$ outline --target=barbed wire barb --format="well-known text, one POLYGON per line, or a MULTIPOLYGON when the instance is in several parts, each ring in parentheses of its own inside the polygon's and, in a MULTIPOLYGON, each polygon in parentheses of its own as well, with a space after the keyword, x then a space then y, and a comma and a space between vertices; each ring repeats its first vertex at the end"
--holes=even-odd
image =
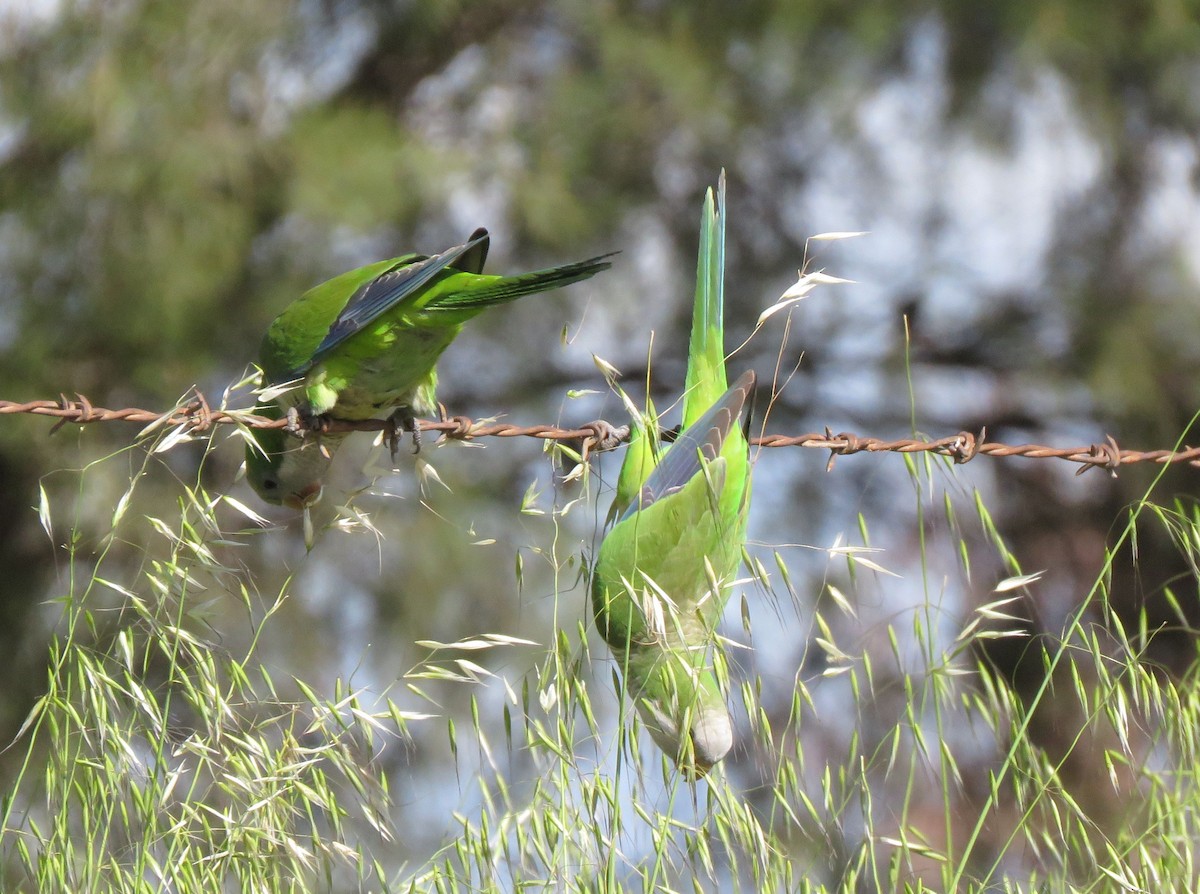
MULTIPOLYGON (((1200 468, 1200 448, 1142 451, 1123 449, 1110 434, 1104 442, 1081 447, 1057 448, 1033 444, 1010 445, 986 441, 986 427, 977 434, 963 431, 942 439, 881 439, 843 431, 834 435, 828 427, 823 434, 798 435, 766 434, 751 439, 750 444, 765 448, 794 447, 822 449, 831 452, 826 469, 831 470, 837 457, 853 454, 891 452, 907 453, 930 452, 951 458, 956 464, 966 463, 980 455, 1036 459, 1055 458, 1080 465, 1079 475, 1091 468, 1107 469, 1114 478, 1121 466, 1139 463, 1182 464, 1200 468)), ((24 402, 0 400, 0 415, 27 414, 56 418, 51 434, 67 424, 88 425, 101 422, 122 421, 147 423, 139 438, 163 427, 182 426, 198 433, 208 431, 213 425, 232 424, 255 428, 283 428, 289 426, 289 419, 270 419, 248 410, 214 410, 200 390, 193 390, 193 398, 164 413, 138 408, 109 409, 95 406, 86 396, 77 393, 74 399, 61 395, 59 401, 39 400, 24 402)), ((612 450, 629 439, 630 427, 596 419, 572 429, 546 424, 524 426, 502 422, 479 422, 458 414, 439 420, 417 420, 418 431, 437 433, 448 439, 467 440, 489 437, 527 437, 564 442, 579 442, 579 454, 585 463, 591 454, 612 450)), ((380 431, 387 429, 386 419, 350 420, 331 418, 302 420, 300 428, 327 432, 380 431)))

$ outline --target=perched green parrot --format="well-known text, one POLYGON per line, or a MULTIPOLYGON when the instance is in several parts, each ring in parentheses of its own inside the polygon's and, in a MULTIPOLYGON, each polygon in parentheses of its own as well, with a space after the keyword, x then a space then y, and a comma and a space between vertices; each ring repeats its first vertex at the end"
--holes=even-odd
MULTIPOLYGON (((465 243, 432 256, 409 254, 352 270, 311 289, 290 305, 272 323, 261 342, 260 363, 266 383, 273 386, 295 381, 296 387, 284 391, 267 414, 296 421, 298 416, 366 420, 394 408, 389 421, 415 433, 414 416, 436 411, 436 361, 469 319, 491 306, 586 279, 611 266, 606 255, 571 264, 515 276, 483 275, 490 236, 481 228, 465 243)), ((300 439, 281 429, 253 429, 254 444, 246 445, 247 477, 258 495, 268 502, 300 509, 318 501, 325 473, 344 434, 326 434, 300 439)))
POLYGON ((690 777, 705 773, 728 753, 733 743, 732 724, 711 663, 715 631, 742 556, 750 496, 751 468, 747 437, 738 420, 755 387, 755 374, 748 371, 727 389, 723 338, 724 178, 722 174, 716 201, 710 188, 703 209, 697 283, 683 409, 683 430, 674 443, 658 454, 654 411, 633 425, 633 435, 619 477, 613 511, 620 516, 601 543, 590 591, 597 626, 623 669, 627 689, 654 740, 690 777))

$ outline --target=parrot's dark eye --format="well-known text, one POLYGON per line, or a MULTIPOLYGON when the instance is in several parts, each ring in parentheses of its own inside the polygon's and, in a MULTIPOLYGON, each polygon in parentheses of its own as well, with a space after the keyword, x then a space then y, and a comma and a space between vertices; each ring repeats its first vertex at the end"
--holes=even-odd
POLYGON ((264 478, 262 482, 263 488, 266 490, 273 490, 278 487, 278 483, 275 479, 271 478, 264 478))

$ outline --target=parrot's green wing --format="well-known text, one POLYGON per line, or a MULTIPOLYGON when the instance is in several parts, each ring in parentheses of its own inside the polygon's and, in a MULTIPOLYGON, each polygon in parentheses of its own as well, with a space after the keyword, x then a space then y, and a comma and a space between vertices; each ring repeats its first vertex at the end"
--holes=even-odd
POLYGON ((737 431, 735 424, 742 409, 754 388, 756 377, 752 371, 747 371, 702 416, 683 431, 644 481, 637 496, 625 510, 620 520, 625 520, 659 500, 680 490, 703 470, 704 466, 721 456, 726 439, 731 431, 737 431))
POLYGON ((716 197, 708 191, 702 217, 697 281, 683 410, 684 428, 674 444, 656 456, 646 445, 647 427, 638 423, 619 478, 620 517, 601 544, 592 579, 592 600, 597 626, 623 667, 627 688, 655 742, 689 774, 704 773, 732 748, 732 724, 712 666, 713 635, 741 559, 750 493, 750 465, 747 438, 737 422, 756 385, 753 372, 746 372, 730 387, 726 386, 723 337, 724 179, 722 174, 716 197))
POLYGON ((485 258, 489 237, 486 230, 478 230, 468 242, 432 256, 406 263, 401 258, 396 265, 357 288, 336 318, 309 360, 290 371, 289 377, 300 377, 348 339, 430 283, 439 272, 451 266, 474 249, 482 249, 482 256, 477 259, 472 256, 467 263, 481 267, 485 258))

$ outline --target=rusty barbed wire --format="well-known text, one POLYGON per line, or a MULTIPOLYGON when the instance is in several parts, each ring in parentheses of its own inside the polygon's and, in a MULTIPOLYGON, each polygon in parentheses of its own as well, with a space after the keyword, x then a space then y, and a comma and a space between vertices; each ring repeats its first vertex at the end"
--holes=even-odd
MULTIPOLYGON (((949 457, 956 463, 965 463, 982 454, 995 457, 1054 458, 1081 465, 1076 475, 1093 468, 1107 469, 1114 478, 1121 466, 1139 463, 1186 464, 1200 469, 1200 448, 1141 451, 1121 448, 1111 435, 1102 443, 1079 447, 1057 448, 1033 444, 1012 445, 985 441, 986 429, 976 434, 964 431, 939 439, 883 439, 846 432, 833 433, 827 428, 823 434, 784 435, 766 434, 751 439, 752 445, 768 448, 787 447, 815 448, 831 451, 827 469, 831 469, 837 457, 860 453, 931 453, 949 457)), ((42 400, 23 402, 0 400, 0 415, 29 414, 57 418, 52 433, 68 423, 84 425, 100 422, 121 421, 148 423, 140 435, 165 427, 183 426, 202 433, 216 424, 240 424, 252 428, 286 428, 290 423, 285 419, 268 419, 249 410, 213 410, 204 395, 196 390, 192 399, 164 413, 138 408, 109 409, 96 406, 80 393, 73 400, 63 395, 58 401, 42 400)), ((584 461, 590 453, 611 450, 629 439, 629 426, 597 420, 570 429, 548 424, 522 426, 503 422, 479 422, 458 414, 441 420, 417 420, 418 431, 438 433, 451 440, 471 440, 487 437, 529 437, 542 440, 579 441, 584 461)), ((301 420, 300 428, 330 433, 389 430, 389 423, 382 418, 357 421, 333 419, 301 420)))

